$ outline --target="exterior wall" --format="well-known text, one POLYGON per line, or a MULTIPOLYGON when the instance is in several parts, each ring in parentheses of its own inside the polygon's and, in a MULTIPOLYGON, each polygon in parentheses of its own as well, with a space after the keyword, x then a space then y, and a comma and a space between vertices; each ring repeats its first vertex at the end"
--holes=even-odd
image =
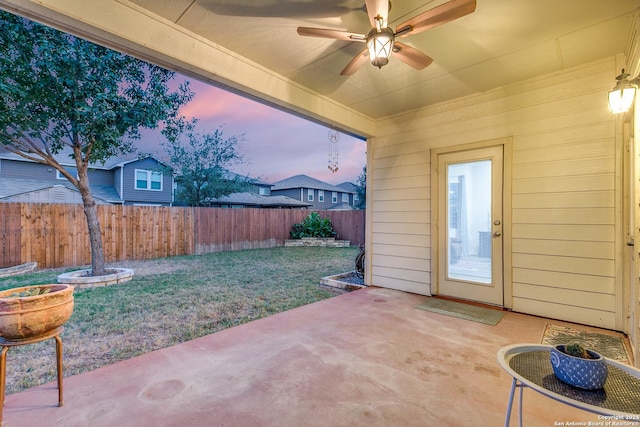
POLYGON ((319 202, 319 190, 317 189, 304 188, 302 193, 303 195, 301 200, 301 191, 300 187, 295 189, 275 190, 270 191, 272 195, 279 195, 286 196, 311 204, 310 209, 326 210, 330 208, 334 205, 342 203, 343 194, 348 194, 349 205, 353 207, 353 194, 337 191, 337 202, 332 202, 332 191, 328 190, 324 190, 324 202, 319 202), (308 200, 309 191, 313 193, 313 201, 308 200))
POLYGON ((120 194, 124 191, 121 191, 123 186, 121 185, 122 183, 121 172, 122 174, 122 167, 117 167, 112 169, 113 177, 113 185, 116 191, 121 198, 123 198, 123 194, 120 194))
POLYGON ((114 186, 114 174, 117 169, 111 170, 107 170, 89 169, 89 180, 92 185, 101 185, 114 186))
POLYGON ((45 180, 54 182, 59 181, 56 177, 56 169, 49 166, 27 161, 22 161, 3 159, 1 161, 0 176, 5 178, 34 179, 45 180))
POLYGON ((615 57, 473 96, 378 121, 377 137, 371 141, 368 167, 370 188, 371 231, 368 251, 371 255, 371 284, 424 294, 437 293, 437 287, 431 280, 430 264, 435 252, 430 243, 432 210, 430 166, 432 149, 511 137, 512 144, 512 224, 503 224, 512 237, 503 247, 512 249, 506 256, 511 258, 513 281, 504 284, 508 298, 504 303, 515 311, 620 330, 624 329, 621 274, 621 221, 620 144, 616 137, 616 121, 606 107, 606 97, 621 67, 615 57))
MULTIPOLYGON (((291 198, 295 200, 301 200, 301 195, 299 187, 298 189, 294 189, 274 190, 272 188, 271 195, 274 196, 286 196, 291 198)), ((306 193, 305 191, 305 196, 302 201, 306 201, 306 193)))
MULTIPOLYGON (((18 178, 44 180, 54 183, 64 181, 57 178, 57 170, 50 166, 28 161, 24 161, 1 159, 2 165, 0 176, 7 178, 18 178)), ((92 185, 113 185, 113 174, 110 170, 94 169, 89 169, 89 178, 92 185)))
POLYGON ((161 169, 161 165, 154 159, 148 158, 125 164, 123 172, 123 193, 122 198, 126 200, 126 204, 162 204, 167 205, 172 203, 172 177, 170 173, 161 169), (144 170, 158 171, 163 173, 162 191, 142 190, 135 189, 135 169, 144 170))

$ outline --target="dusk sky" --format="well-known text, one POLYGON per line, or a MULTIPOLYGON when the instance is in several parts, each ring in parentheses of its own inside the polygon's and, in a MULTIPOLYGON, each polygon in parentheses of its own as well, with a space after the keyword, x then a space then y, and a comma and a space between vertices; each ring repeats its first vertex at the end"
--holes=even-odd
MULTIPOLYGON (((343 133, 339 133, 339 170, 334 174, 328 169, 329 149, 328 128, 277 109, 193 79, 188 79, 195 95, 192 101, 183 107, 182 112, 188 118, 195 117, 199 119, 197 133, 211 132, 222 125, 225 137, 244 134, 245 141, 236 149, 244 157, 244 163, 230 168, 233 172, 261 179, 270 183, 301 173, 332 184, 338 184, 346 181, 355 182, 366 163, 366 142, 343 133)), ((156 153, 162 158, 163 150, 159 145, 164 137, 146 134, 144 138, 136 144, 140 151, 156 153)))

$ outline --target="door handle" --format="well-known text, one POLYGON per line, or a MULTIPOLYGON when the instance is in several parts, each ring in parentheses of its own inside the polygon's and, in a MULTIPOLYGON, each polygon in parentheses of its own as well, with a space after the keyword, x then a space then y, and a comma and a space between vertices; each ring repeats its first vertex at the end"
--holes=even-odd
POLYGON ((493 233, 493 236, 494 238, 499 237, 501 236, 501 232, 497 231, 493 233))

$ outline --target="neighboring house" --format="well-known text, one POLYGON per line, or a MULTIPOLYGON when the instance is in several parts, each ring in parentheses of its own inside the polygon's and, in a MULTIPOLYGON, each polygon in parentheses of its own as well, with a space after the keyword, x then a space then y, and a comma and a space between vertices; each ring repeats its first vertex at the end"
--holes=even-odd
POLYGON ((240 178, 249 180, 251 187, 248 191, 239 193, 233 193, 210 201, 210 206, 228 208, 242 208, 246 207, 257 208, 284 208, 305 209, 312 205, 283 195, 273 195, 272 190, 273 184, 254 178, 244 177, 229 171, 227 172, 231 178, 240 178))
MULTIPOLYGON (((93 164, 89 172, 89 179, 92 193, 98 204, 149 205, 172 205, 173 176, 160 161, 152 157, 130 159, 114 158, 102 164, 93 164)), ((79 191, 58 171, 50 166, 30 161, 0 148, 0 202, 67 203, 83 203, 79 191)), ((74 161, 67 155, 61 154, 56 158, 67 170, 73 173, 75 169, 74 161)))
POLYGON ((274 185, 261 180, 237 174, 231 171, 225 170, 224 175, 226 179, 246 181, 250 182, 250 187, 247 191, 233 193, 217 198, 213 198, 205 202, 202 206, 226 208, 243 208, 247 207, 254 208, 288 208, 305 209, 312 205, 288 197, 271 194, 271 188, 274 185))
POLYGON ((358 194, 358 187, 351 182, 346 181, 337 185, 337 186, 352 194, 351 199, 351 206, 355 209, 364 209, 366 206, 360 206, 361 202, 360 198, 358 194))
POLYGON ((210 206, 214 207, 231 208, 244 208, 297 209, 307 209, 311 205, 285 196, 268 196, 262 195, 252 192, 243 192, 241 193, 234 193, 215 199, 210 202, 210 206))
POLYGON ((271 195, 280 195, 289 197, 310 204, 312 209, 329 210, 350 210, 354 208, 354 191, 330 184, 305 175, 296 175, 277 182, 273 184, 271 191, 271 195))

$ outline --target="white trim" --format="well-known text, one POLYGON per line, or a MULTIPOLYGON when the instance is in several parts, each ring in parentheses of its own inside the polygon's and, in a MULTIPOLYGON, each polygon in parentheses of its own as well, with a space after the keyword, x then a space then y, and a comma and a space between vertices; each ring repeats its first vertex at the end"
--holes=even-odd
POLYGON ((122 165, 120 168, 120 188, 119 195, 122 199, 123 198, 124 186, 124 168, 122 165))

